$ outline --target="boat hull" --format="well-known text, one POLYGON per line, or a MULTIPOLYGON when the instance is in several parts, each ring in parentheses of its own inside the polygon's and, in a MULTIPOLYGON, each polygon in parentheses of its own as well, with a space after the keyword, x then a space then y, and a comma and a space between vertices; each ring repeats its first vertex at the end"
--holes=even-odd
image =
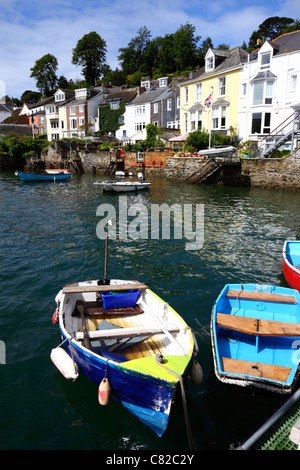
POLYGON ((138 183, 130 182, 127 184, 120 182, 121 183, 117 182, 116 183, 112 182, 113 183, 94 183, 102 187, 103 191, 112 192, 133 192, 143 190, 149 190, 151 185, 151 183, 138 183))
MULTIPOLYGON (((195 342, 192 333, 180 316, 172 308, 170 314, 172 319, 181 331, 178 335, 183 335, 185 339, 177 351, 177 345, 164 356, 164 362, 160 363, 155 355, 142 354, 133 356, 109 351, 106 346, 102 346, 100 351, 86 346, 76 335, 71 337, 65 326, 66 317, 73 311, 69 301, 72 294, 63 294, 62 290, 56 298, 58 305, 58 314, 60 333, 64 348, 85 376, 93 382, 99 385, 104 377, 111 383, 113 397, 122 403, 124 407, 161 437, 166 430, 168 423, 173 401, 180 381, 180 377, 184 378, 189 371, 195 352, 195 342)), ((143 294, 144 299, 143 310, 148 298, 152 299, 151 308, 163 310, 165 303, 148 288, 143 294)), ((94 290, 90 283, 83 283, 84 287, 94 290)), ((99 288, 99 284, 94 284, 96 293, 99 288)), ((81 295, 77 293, 76 299, 81 295)), ((122 328, 118 331, 123 332, 122 328)))
POLYGON ((258 388, 280 393, 290 393, 296 384, 299 372, 299 361, 297 350, 300 332, 300 299, 299 294, 296 290, 274 286, 263 286, 248 284, 242 287, 238 284, 232 284, 224 287, 213 308, 211 323, 211 334, 215 373, 218 379, 224 383, 246 387, 258 388), (249 322, 254 324, 249 326, 249 322))
POLYGON ((31 182, 52 181, 61 181, 69 179, 73 175, 65 173, 55 174, 34 174, 19 172, 14 173, 24 182, 31 182))
POLYGON ((283 249, 282 260, 282 270, 285 278, 290 287, 299 291, 300 291, 300 241, 285 241, 283 249))

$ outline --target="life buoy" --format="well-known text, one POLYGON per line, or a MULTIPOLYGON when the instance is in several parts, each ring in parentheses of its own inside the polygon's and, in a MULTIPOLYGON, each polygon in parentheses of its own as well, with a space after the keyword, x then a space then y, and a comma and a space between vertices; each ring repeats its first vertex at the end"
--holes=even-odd
POLYGON ((101 405, 107 405, 109 401, 111 393, 111 385, 108 379, 105 376, 101 382, 99 386, 98 393, 98 400, 101 405))
POLYGON ((53 324, 57 324, 59 320, 58 319, 58 312, 55 310, 53 314, 52 319, 53 324))

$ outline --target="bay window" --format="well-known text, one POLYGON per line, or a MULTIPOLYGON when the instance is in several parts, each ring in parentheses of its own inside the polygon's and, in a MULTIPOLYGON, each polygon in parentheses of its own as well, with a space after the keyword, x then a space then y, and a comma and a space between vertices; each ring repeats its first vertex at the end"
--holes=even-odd
POLYGON ((257 113, 253 113, 252 116, 252 128, 251 133, 254 134, 254 133, 261 134, 266 134, 270 133, 271 125, 271 113, 267 113, 259 112, 257 113))

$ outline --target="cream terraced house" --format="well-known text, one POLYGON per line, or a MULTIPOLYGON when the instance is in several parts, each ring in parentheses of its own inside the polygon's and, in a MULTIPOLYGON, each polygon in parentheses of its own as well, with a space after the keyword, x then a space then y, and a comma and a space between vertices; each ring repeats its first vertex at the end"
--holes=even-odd
POLYGON ((238 46, 228 51, 210 48, 205 57, 205 67, 198 70, 191 79, 180 85, 181 90, 180 97, 180 127, 182 135, 187 135, 195 130, 199 130, 208 132, 215 131, 228 136, 233 131, 237 132, 238 128, 238 123, 240 80, 240 76, 243 65, 248 59, 248 53, 238 46))

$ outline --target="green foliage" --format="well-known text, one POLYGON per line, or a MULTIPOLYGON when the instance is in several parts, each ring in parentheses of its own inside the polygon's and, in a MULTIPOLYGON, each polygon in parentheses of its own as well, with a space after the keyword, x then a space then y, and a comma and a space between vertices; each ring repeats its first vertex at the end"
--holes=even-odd
POLYGON ((146 125, 147 136, 143 143, 145 148, 148 149, 152 149, 156 147, 160 147, 165 145, 163 143, 159 137, 158 137, 161 130, 161 128, 157 127, 154 123, 150 123, 146 125))
POLYGON ((57 76, 56 74, 58 66, 58 61, 54 56, 50 54, 46 54, 35 62, 35 66, 30 69, 32 73, 31 73, 30 77, 36 78, 36 85, 39 90, 45 95, 50 96, 55 91, 57 84, 57 76))
POLYGON ((16 134, 10 134, 2 138, 1 142, 4 150, 7 154, 16 159, 25 158, 29 157, 33 155, 39 155, 47 149, 48 144, 47 140, 46 135, 41 135, 34 138, 30 136, 23 137, 16 134))
POLYGON ((120 101, 118 109, 111 109, 109 104, 105 105, 101 105, 99 109, 99 129, 98 135, 103 135, 109 132, 114 132, 119 129, 121 125, 120 118, 125 112, 125 103, 121 102, 120 101))
POLYGON ((200 131, 195 131, 191 133, 190 133, 186 141, 185 149, 189 148, 199 150, 207 149, 209 146, 209 133, 200 131))
POLYGON ((106 60, 106 53, 107 49, 105 40, 95 32, 91 32, 83 36, 78 42, 76 46, 73 50, 72 63, 82 67, 82 73, 88 85, 94 86, 97 80, 107 71, 106 60))
POLYGON ((273 158, 283 158, 291 154, 290 150, 283 150, 275 149, 277 150, 273 151, 270 157, 273 158))

